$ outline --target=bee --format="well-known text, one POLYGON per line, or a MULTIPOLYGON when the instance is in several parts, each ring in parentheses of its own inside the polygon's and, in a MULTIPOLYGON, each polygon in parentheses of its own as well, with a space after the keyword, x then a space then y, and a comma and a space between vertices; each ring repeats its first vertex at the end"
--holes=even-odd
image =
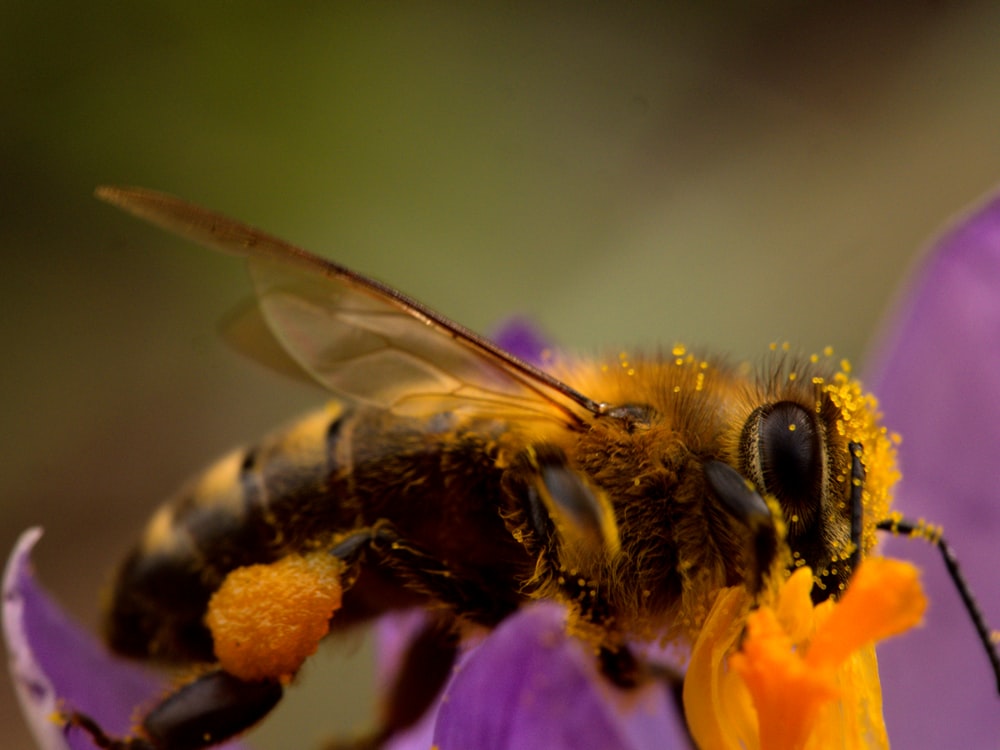
MULTIPOLYGON (((529 601, 552 598, 566 606, 569 631, 592 645, 609 680, 626 686, 644 679, 629 643, 695 636, 718 589, 740 584, 757 593, 775 569, 809 565, 815 573, 814 600, 838 595, 888 519, 894 448, 871 399, 830 356, 793 358, 779 348, 760 372, 678 346, 658 356, 579 360, 551 355, 542 367, 522 360, 398 291, 245 225, 167 195, 139 188, 104 187, 97 197, 189 239, 246 259, 268 330, 302 370, 334 394, 334 400, 301 421, 215 463, 159 510, 115 577, 106 620, 106 640, 121 655, 170 663, 212 665, 221 660, 211 612, 223 587, 240 572, 308 557, 334 560, 342 595, 336 615, 320 617, 334 632, 405 607, 422 606, 433 612, 425 631, 413 641, 382 724, 368 740, 373 747, 418 720, 445 683, 462 633, 473 627, 491 628, 529 601)), ((140 736, 112 740, 84 715, 74 717, 104 748, 202 748, 223 741, 260 720, 273 708, 298 664, 248 673, 222 662, 176 690, 144 718, 140 736)))

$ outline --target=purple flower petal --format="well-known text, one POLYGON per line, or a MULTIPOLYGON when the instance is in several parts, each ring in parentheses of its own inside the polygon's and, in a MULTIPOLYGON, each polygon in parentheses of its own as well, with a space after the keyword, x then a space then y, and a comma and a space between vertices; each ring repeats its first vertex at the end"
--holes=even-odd
MULTIPOLYGON (((40 747, 46 750, 92 750, 96 748, 89 735, 78 728, 64 728, 53 719, 56 709, 81 711, 94 719, 110 735, 124 736, 129 732, 137 709, 154 703, 167 687, 166 681, 134 665, 110 656, 98 642, 70 620, 38 585, 31 571, 30 554, 42 531, 32 528, 21 536, 8 562, 3 581, 3 628, 10 661, 10 670, 26 718, 40 747)), ((233 750, 239 745, 227 745, 233 750)))
POLYGON ((483 750, 545 750, 603 748, 688 747, 665 689, 656 684, 639 691, 617 691, 598 674, 594 655, 582 642, 566 634, 563 608, 549 603, 533 606, 505 620, 483 643, 464 657, 440 704, 433 745, 442 749, 477 748, 483 750))
POLYGON ((499 327, 492 338, 497 345, 519 358, 529 363, 537 366, 543 363, 545 351, 551 348, 551 344, 533 323, 526 319, 517 316, 508 320, 499 327))
MULTIPOLYGON (((990 625, 1000 624, 1000 588, 996 580, 1000 531, 1000 294, 1000 196, 994 197, 952 228, 933 246, 894 320, 869 377, 869 385, 880 398, 887 426, 903 436, 899 451, 903 477, 895 507, 908 516, 942 524, 990 625)), ((887 552, 919 562, 931 605, 924 628, 885 645, 879 652, 889 736, 898 747, 995 747, 1000 738, 1000 702, 987 659, 937 552, 919 541, 890 540, 887 552)))

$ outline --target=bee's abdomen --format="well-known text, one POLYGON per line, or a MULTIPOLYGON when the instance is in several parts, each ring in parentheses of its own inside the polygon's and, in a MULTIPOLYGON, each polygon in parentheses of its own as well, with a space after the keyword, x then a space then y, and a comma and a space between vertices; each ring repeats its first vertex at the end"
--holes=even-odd
POLYGON ((106 624, 108 642, 114 650, 130 656, 177 661, 207 661, 213 659, 211 637, 202 620, 210 597, 230 571, 242 566, 273 561, 289 550, 300 548, 323 533, 331 534, 352 524, 358 513, 347 492, 341 431, 353 419, 340 403, 334 403, 250 449, 231 452, 189 483, 154 515, 139 545, 124 562, 116 577, 106 624))

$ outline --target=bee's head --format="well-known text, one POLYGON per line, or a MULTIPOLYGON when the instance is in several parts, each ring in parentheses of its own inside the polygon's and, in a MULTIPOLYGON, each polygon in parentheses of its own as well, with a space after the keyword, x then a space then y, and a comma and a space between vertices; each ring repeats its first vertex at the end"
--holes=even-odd
POLYGON ((787 563, 790 567, 811 566, 818 581, 812 593, 816 602, 837 594, 844 589, 859 559, 873 547, 876 523, 887 513, 889 491, 898 476, 892 439, 879 423, 874 399, 862 391, 858 382, 840 373, 831 378, 811 378, 812 389, 789 388, 751 409, 740 430, 733 463, 759 494, 774 502, 772 507, 781 517, 774 522, 782 527, 791 558, 787 563))

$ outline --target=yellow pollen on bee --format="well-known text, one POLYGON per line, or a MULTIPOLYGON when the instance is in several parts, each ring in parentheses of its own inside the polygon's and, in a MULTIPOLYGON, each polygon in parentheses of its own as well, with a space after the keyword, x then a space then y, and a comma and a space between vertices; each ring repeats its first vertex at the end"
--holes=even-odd
POLYGON ((833 355, 834 351, 833 347, 828 345, 828 346, 824 347, 823 351, 823 355, 827 357, 831 357, 833 355))
POLYGON ((793 422, 788 425, 788 430, 793 433, 796 429, 796 426, 793 422))
POLYGON ((215 654, 223 669, 241 679, 249 681, 268 679, 288 680, 295 674, 305 659, 316 651, 319 641, 327 634, 332 616, 341 606, 342 588, 340 581, 343 564, 327 552, 320 551, 305 555, 293 554, 269 564, 251 565, 231 571, 210 600, 205 621, 212 635, 215 654))
POLYGON ((673 356, 678 357, 682 357, 687 351, 685 346, 681 344, 675 344, 671 352, 673 356))
POLYGON ((681 389, 682 388, 678 385, 676 385, 673 387, 673 391, 676 395, 676 393, 680 393, 681 389))
POLYGON ((792 372, 788 374, 788 380, 791 381, 795 381, 798 377, 797 373, 793 372, 792 372))

